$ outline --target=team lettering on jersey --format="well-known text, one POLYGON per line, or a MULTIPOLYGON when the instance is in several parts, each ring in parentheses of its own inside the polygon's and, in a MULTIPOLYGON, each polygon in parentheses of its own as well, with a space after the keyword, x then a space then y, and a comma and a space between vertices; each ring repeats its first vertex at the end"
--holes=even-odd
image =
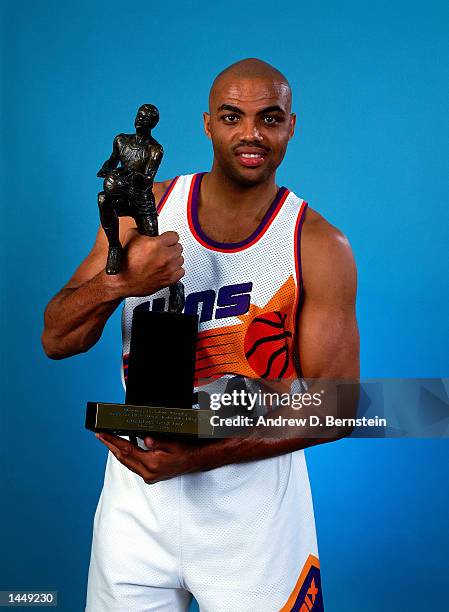
MULTIPOLYGON (((213 319, 220 319, 242 315, 248 312, 250 307, 251 291, 253 286, 252 282, 224 285, 217 292, 212 289, 189 293, 186 297, 184 313, 188 315, 199 315, 199 319, 200 323, 209 321, 213 319)), ((134 310, 164 311, 166 307, 166 299, 163 297, 147 301, 140 304, 134 310)))

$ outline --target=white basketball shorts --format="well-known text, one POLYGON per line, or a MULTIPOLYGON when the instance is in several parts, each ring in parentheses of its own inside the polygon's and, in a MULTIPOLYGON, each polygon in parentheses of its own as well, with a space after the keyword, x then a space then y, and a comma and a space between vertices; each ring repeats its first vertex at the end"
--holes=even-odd
POLYGON ((202 612, 318 612, 323 609, 317 546, 312 502, 304 452, 298 451, 273 458, 221 467, 210 471, 184 475, 149 486, 109 454, 104 485, 95 516, 86 610, 90 612, 138 612, 187 610, 193 594, 202 612))

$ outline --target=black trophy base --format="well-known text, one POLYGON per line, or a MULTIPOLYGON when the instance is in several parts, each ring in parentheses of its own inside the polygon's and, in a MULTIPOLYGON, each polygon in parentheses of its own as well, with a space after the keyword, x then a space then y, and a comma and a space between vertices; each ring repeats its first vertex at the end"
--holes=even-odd
POLYGON ((85 425, 87 429, 99 433, 108 433, 127 436, 135 436, 143 439, 147 435, 168 436, 172 438, 186 438, 217 437, 217 432, 211 422, 211 417, 215 414, 213 410, 173 408, 153 406, 144 406, 95 402, 87 402, 87 408, 85 425))
POLYGON ((133 315, 125 401, 126 404, 145 406, 159 406, 179 408, 192 408, 195 367, 196 347, 198 331, 198 316, 167 312, 141 311, 136 308, 133 315))
POLYGON ((196 348, 198 329, 198 316, 178 313, 141 310, 137 307, 133 314, 132 327, 126 386, 125 404, 116 404, 96 402, 87 402, 86 428, 96 432, 107 432, 131 437, 136 444, 135 438, 153 434, 175 437, 197 437, 213 435, 213 429, 210 423, 211 411, 191 409, 194 402, 194 383, 196 348))

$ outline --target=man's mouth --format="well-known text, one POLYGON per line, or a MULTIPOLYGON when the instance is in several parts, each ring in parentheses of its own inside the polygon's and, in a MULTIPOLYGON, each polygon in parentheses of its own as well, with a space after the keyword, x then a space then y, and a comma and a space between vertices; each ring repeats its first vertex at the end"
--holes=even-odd
POLYGON ((261 149, 249 151, 248 149, 245 149, 241 149, 236 151, 236 156, 240 164, 246 167, 256 167, 260 166, 264 163, 267 152, 261 149))

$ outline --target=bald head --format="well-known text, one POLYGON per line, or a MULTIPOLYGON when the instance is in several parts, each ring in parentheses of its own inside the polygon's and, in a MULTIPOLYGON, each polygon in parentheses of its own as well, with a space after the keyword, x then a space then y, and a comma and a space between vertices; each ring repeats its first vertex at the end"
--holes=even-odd
POLYGON ((209 110, 213 112, 216 100, 224 89, 228 89, 235 81, 258 81, 270 83, 285 96, 285 101, 289 113, 291 109, 291 103, 292 97, 290 85, 286 77, 278 70, 268 63, 256 58, 248 58, 237 62, 229 66, 219 73, 212 85, 209 96, 209 110))

